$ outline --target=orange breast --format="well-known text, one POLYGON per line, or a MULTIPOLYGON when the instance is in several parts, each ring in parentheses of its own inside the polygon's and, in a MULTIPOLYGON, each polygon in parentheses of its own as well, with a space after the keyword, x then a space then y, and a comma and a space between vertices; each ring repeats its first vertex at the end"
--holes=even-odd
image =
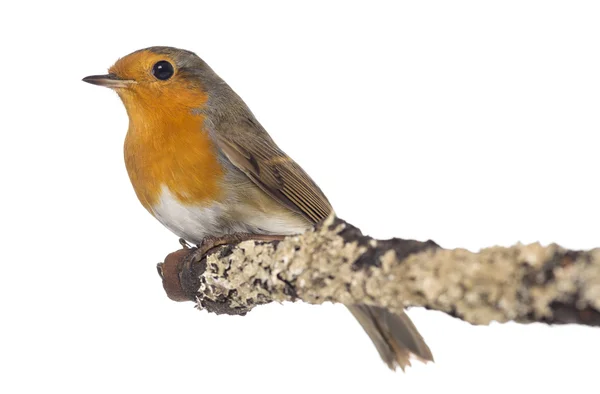
POLYGON ((139 113, 139 118, 129 110, 130 126, 125 142, 124 152, 127 170, 136 193, 143 206, 152 213, 152 207, 158 204, 163 187, 167 187, 175 197, 183 203, 205 206, 220 198, 222 193, 219 187, 219 183, 224 173, 218 161, 215 148, 207 134, 202 131, 203 119, 202 115, 194 115, 189 111, 177 111, 178 117, 169 111, 160 111, 145 114, 139 113))

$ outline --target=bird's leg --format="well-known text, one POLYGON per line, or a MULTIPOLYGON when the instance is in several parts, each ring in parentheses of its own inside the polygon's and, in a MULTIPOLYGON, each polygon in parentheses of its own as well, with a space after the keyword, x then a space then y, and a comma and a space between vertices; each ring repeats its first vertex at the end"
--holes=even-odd
POLYGON ((205 237, 199 245, 197 245, 198 249, 194 252, 195 256, 199 256, 201 258, 205 256, 213 249, 219 246, 225 245, 236 244, 248 240, 263 241, 267 242, 274 241, 281 241, 287 236, 283 235, 260 234, 244 233, 234 233, 232 234, 227 234, 218 237, 210 236, 205 237))
POLYGON ((190 249, 190 246, 186 240, 182 238, 179 238, 179 242, 181 246, 185 249, 190 249))

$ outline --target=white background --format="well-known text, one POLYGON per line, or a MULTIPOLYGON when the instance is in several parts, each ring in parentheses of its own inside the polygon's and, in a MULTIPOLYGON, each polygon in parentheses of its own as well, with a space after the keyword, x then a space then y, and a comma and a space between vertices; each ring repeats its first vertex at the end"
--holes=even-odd
POLYGON ((189 2, 60 2, 6 3, 1 11, 1 82, 0 153, 2 225, 0 304, 0 393, 158 393, 197 392, 324 393, 554 392, 597 388, 600 329, 508 324, 477 328, 439 313, 412 309, 410 313, 435 354, 436 363, 393 374, 382 364, 366 335, 342 306, 272 305, 258 308, 245 318, 216 316, 194 310, 192 303, 174 303, 165 296, 154 265, 178 247, 177 240, 138 204, 123 166, 122 145, 129 120, 115 93, 80 82, 83 76, 103 73, 117 58, 152 44, 186 48, 200 55, 243 97, 276 141, 312 175, 329 197, 339 215, 376 237, 432 238, 445 247, 478 248, 520 242, 557 242, 569 248, 600 247, 599 133, 600 129, 600 8, 597 2, 516 1, 324 2, 189 2))

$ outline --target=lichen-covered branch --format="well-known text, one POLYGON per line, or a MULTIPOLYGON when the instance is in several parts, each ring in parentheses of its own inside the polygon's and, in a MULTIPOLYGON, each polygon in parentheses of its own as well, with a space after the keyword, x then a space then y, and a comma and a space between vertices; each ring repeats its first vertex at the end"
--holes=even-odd
POLYGON ((313 304, 332 302, 347 304, 371 304, 387 308, 392 311, 412 306, 419 306, 444 312, 474 324, 487 324, 493 321, 564 323, 600 325, 600 249, 585 251, 571 251, 554 244, 547 246, 536 244, 486 248, 476 253, 462 249, 446 250, 431 241, 423 242, 398 239, 378 240, 362 235, 359 230, 340 219, 332 217, 312 231, 277 242, 244 241, 239 244, 220 247, 203 259, 194 249, 183 249, 169 255, 159 267, 167 295, 176 301, 195 300, 199 308, 217 313, 244 314, 257 305, 273 302, 301 300, 313 304))

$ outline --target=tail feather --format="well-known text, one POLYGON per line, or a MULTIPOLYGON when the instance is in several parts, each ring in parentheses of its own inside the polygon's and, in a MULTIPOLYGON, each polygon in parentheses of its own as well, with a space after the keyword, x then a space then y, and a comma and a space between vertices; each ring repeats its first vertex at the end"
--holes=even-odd
POLYGON ((395 370, 398 365, 402 370, 411 365, 410 360, 411 356, 425 363, 429 361, 433 361, 432 353, 422 337, 408 316, 403 312, 400 314, 393 314, 385 309, 377 307, 364 305, 347 306, 350 311, 355 317, 372 340, 382 359, 386 363, 390 369, 395 370))

